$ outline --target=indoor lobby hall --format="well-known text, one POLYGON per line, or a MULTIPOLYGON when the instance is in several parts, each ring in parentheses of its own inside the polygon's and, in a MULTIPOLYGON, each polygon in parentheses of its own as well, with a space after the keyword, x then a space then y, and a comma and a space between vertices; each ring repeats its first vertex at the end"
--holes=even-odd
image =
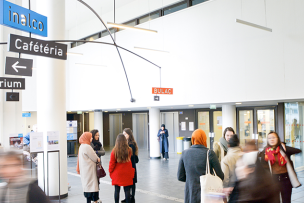
MULTIPOLYGON (((138 183, 136 185, 135 199, 137 203, 147 203, 158 202, 165 203, 184 202, 184 183, 177 180, 177 169, 179 160, 181 155, 174 153, 169 153, 169 160, 165 161, 161 159, 149 159, 149 153, 145 150, 139 150, 139 162, 137 166, 138 183)), ((68 182, 71 187, 68 193, 68 197, 61 200, 62 203, 82 203, 86 201, 83 195, 83 193, 80 176, 76 172, 77 157, 70 157, 68 160, 68 182)), ((109 176, 108 169, 110 157, 110 149, 107 149, 105 156, 101 157, 103 167, 108 175, 100 180, 100 189, 99 194, 100 200, 104 203, 114 203, 114 186, 111 185, 111 180, 109 176)), ((293 190, 292 197, 292 203, 304 203, 304 187, 294 188, 293 190)), ((297 172, 298 177, 303 186, 304 182, 304 171, 297 172)), ((121 188, 120 197, 120 201, 124 199, 124 193, 121 188)), ((53 200, 50 202, 60 202, 57 200, 53 200)))

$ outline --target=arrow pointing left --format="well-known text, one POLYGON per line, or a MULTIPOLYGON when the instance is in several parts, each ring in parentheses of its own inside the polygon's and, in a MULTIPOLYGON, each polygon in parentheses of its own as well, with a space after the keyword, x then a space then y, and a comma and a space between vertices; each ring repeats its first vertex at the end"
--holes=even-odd
POLYGON ((5 74, 15 75, 24 76, 32 76, 33 59, 24 59, 20 58, 6 57, 5 74))

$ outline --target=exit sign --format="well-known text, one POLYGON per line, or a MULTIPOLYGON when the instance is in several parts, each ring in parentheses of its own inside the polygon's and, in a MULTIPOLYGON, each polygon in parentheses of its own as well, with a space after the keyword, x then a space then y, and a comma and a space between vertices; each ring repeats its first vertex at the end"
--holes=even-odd
POLYGON ((210 109, 216 109, 216 105, 210 105, 210 109))

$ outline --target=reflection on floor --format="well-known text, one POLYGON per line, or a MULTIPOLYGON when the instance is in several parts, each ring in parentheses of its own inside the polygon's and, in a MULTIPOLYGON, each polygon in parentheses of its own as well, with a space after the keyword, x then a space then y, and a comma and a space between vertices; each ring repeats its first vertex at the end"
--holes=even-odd
MULTIPOLYGON (((168 161, 160 160, 150 160, 146 150, 139 150, 139 157, 140 161, 137 165, 138 175, 138 179, 136 195, 136 203, 151 203, 157 202, 166 203, 183 202, 184 194, 184 183, 178 181, 176 177, 177 171, 177 167, 180 156, 174 153, 170 153, 170 158, 168 161)), ((85 203, 86 201, 83 195, 82 187, 80 178, 76 173, 76 169, 77 157, 70 157, 68 160, 68 181, 71 188, 67 198, 60 201, 64 203, 85 203)), ((106 155, 102 159, 103 165, 107 173, 106 177, 101 179, 99 195, 103 203, 114 203, 114 188, 111 184, 111 180, 107 172, 109 161, 110 151, 107 151, 106 155)), ((304 186, 298 187, 300 188, 293 189, 292 202, 295 203, 304 203, 304 186)), ((301 183, 304 184, 304 171, 297 173, 301 183)), ((124 194, 122 189, 121 191, 120 200, 124 199, 124 194)), ((51 202, 60 202, 55 200, 51 202)))

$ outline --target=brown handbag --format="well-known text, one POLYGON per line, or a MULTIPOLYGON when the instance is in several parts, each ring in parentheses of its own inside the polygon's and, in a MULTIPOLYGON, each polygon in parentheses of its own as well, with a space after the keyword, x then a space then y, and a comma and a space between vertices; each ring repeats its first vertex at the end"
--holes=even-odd
POLYGON ((98 179, 102 178, 106 176, 106 173, 104 169, 100 163, 97 163, 96 167, 97 171, 97 177, 98 179))

